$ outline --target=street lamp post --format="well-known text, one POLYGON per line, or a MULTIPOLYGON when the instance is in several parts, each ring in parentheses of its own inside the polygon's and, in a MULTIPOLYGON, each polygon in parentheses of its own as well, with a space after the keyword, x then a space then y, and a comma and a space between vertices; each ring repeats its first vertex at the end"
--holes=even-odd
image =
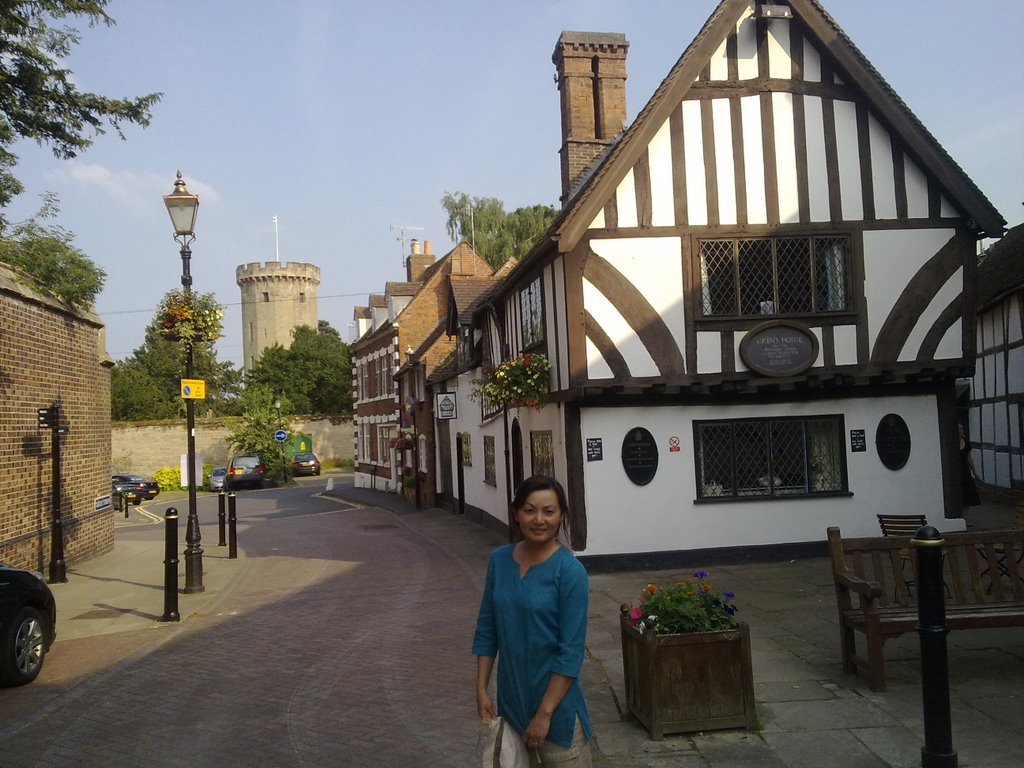
MULTIPOLYGON (((194 400, 186 397, 187 443, 187 466, 188 510, 186 533, 185 566, 185 594, 204 592, 201 537, 197 514, 195 458, 195 419, 194 400)), ((192 298, 192 279, 190 271, 191 243, 195 238, 194 228, 199 202, 198 196, 188 193, 180 171, 178 171, 172 194, 162 196, 174 229, 174 239, 179 243, 182 266, 181 284, 187 302, 192 298)), ((185 337, 185 379, 194 379, 194 359, 193 340, 185 337)))

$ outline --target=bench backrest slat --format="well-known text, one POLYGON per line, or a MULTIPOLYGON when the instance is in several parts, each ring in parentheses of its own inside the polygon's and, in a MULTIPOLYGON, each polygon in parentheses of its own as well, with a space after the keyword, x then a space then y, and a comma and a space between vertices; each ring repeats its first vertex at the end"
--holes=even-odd
MULTIPOLYGON (((965 605, 1024 600, 1024 530, 1006 530, 968 533, 944 533, 943 560, 943 576, 947 603, 965 605)), ((914 606, 917 600, 916 577, 917 548, 913 546, 909 536, 893 536, 843 539, 838 528, 829 528, 829 548, 835 570, 851 572, 861 579, 878 583, 881 590, 879 605, 914 606)))

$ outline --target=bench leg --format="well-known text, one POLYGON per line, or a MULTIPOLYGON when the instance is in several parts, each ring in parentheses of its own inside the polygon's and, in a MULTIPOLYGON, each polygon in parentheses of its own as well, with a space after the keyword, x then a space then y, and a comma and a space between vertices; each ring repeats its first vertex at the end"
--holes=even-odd
POLYGON ((883 692, 887 691, 884 665, 883 640, 877 633, 867 633, 866 638, 867 674, 869 687, 875 692, 883 692))
POLYGON ((853 675, 857 674, 856 654, 856 639, 855 630, 851 627, 842 623, 842 619, 840 619, 840 629, 841 651, 842 664, 844 673, 853 675))

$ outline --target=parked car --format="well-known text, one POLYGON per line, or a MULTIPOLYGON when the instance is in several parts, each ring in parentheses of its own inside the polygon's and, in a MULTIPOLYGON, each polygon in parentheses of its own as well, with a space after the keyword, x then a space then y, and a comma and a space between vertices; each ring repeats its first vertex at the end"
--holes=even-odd
POLYGON ((228 465, 224 484, 225 490, 235 490, 243 487, 262 488, 264 484, 266 468, 259 456, 233 456, 228 465))
POLYGON ((9 687, 27 684, 36 678, 43 666, 44 658, 56 636, 56 608, 52 593, 41 575, 36 572, 13 568, 0 563, 0 686, 9 687))
POLYGON ((207 488, 211 491, 219 491, 224 490, 225 483, 225 479, 227 472, 227 467, 216 467, 211 470, 211 472, 207 482, 207 488))
POLYGON ((296 476, 303 475, 320 475, 320 463, 314 453, 299 453, 292 458, 291 465, 292 474, 296 476))
POLYGON ((115 504, 118 496, 126 498, 135 506, 154 498, 159 494, 160 490, 158 483, 141 475, 129 474, 114 474, 112 478, 112 491, 115 496, 115 504))

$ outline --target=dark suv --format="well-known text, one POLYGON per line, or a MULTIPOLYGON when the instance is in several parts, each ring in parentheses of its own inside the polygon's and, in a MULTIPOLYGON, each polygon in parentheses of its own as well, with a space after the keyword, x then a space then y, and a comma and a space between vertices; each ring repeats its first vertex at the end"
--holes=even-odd
POLYGON ((0 686, 9 687, 27 684, 36 678, 42 667, 45 655, 56 637, 56 611, 53 595, 41 575, 34 572, 8 567, 0 562, 0 686))
POLYGON ((257 456, 240 456, 232 456, 228 466, 224 484, 225 490, 232 491, 243 487, 262 488, 265 480, 265 467, 261 459, 257 456))

